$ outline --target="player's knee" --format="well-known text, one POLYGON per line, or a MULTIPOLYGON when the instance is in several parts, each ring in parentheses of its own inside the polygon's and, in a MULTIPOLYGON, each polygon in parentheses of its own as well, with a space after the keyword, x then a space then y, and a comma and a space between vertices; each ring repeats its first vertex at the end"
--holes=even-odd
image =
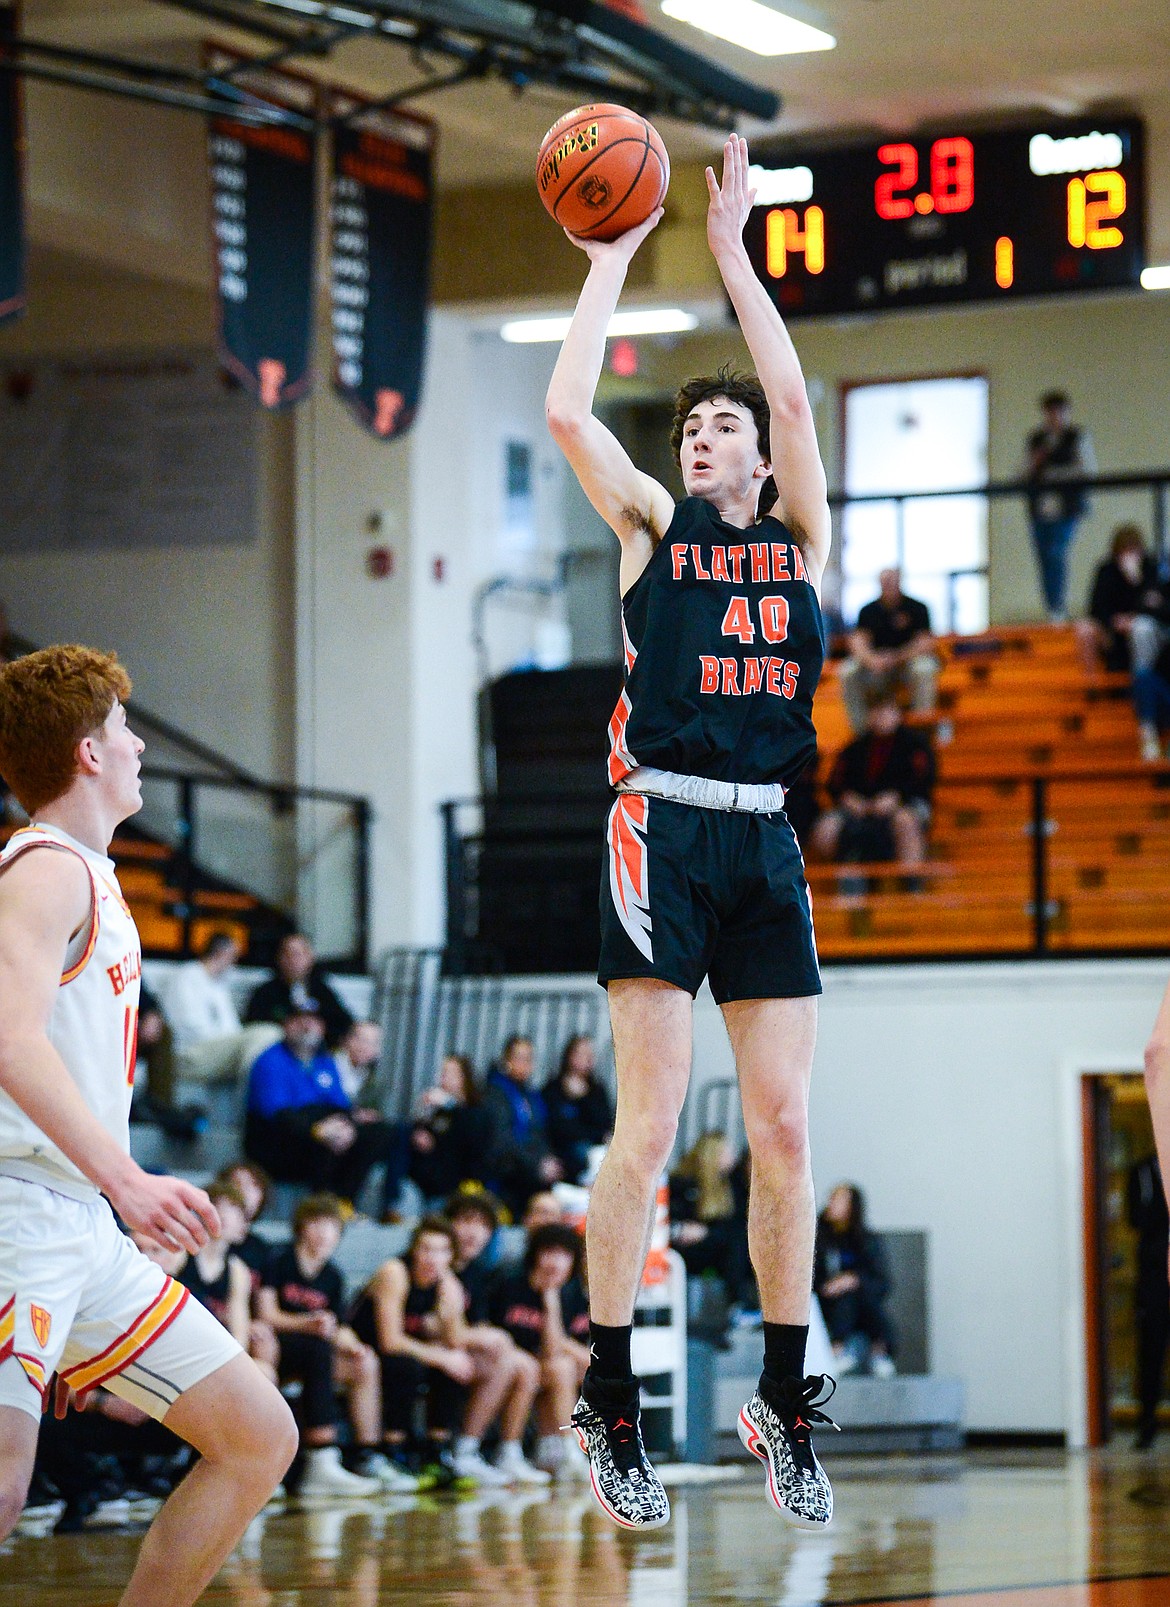
POLYGON ((19 1520, 24 1508, 32 1470, 21 1463, 0 1464, 0 1542, 7 1538, 19 1520))
POLYGON ((513 1379, 526 1389, 534 1389, 538 1387, 540 1379, 540 1365, 536 1358, 521 1350, 517 1346, 513 1363, 513 1379))
POLYGON ((781 1105, 770 1112, 766 1118, 747 1122, 747 1135, 754 1165, 777 1165, 789 1169, 804 1165, 808 1155, 809 1145, 807 1112, 802 1102, 794 1101, 781 1105))
POLYGON ((276 1386, 261 1378, 244 1414, 230 1417, 223 1425, 216 1449, 221 1459, 252 1466, 262 1478, 271 1478, 273 1484, 279 1481, 295 1456, 299 1441, 299 1434, 291 1408, 276 1386))
POLYGON ((623 1123, 620 1118, 615 1127, 614 1146, 633 1156, 641 1171, 656 1178, 667 1163, 673 1151, 677 1134, 678 1114, 669 1107, 640 1109, 635 1120, 623 1123))

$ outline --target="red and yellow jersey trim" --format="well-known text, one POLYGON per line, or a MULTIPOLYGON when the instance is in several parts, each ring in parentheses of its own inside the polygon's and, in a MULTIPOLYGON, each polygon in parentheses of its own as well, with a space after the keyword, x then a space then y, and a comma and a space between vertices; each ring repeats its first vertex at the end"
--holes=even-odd
POLYGON ((22 843, 0 862, 0 870, 4 869, 25 853, 39 847, 51 848, 70 853, 79 859, 85 867, 90 883, 91 906, 89 924, 89 935, 84 949, 77 961, 62 972, 59 985, 64 986, 78 977, 85 969, 91 959, 98 940, 100 920, 100 910, 96 875, 82 854, 68 845, 40 835, 31 827, 23 827, 14 832, 10 842, 25 834, 31 834, 32 840, 22 843))
POLYGON ((4 1305, 0 1306, 0 1363, 6 1360, 13 1354, 15 1327, 15 1296, 11 1296, 4 1305))
POLYGON ((62 1380, 77 1393, 88 1391, 104 1383, 134 1362, 173 1322, 187 1301, 190 1291, 168 1278, 159 1294, 126 1331, 99 1355, 64 1371, 61 1375, 62 1380))
POLYGON ((39 1395, 43 1396, 46 1388, 46 1376, 44 1366, 36 1357, 20 1352, 14 1352, 16 1359, 20 1364, 29 1380, 37 1390, 39 1395))

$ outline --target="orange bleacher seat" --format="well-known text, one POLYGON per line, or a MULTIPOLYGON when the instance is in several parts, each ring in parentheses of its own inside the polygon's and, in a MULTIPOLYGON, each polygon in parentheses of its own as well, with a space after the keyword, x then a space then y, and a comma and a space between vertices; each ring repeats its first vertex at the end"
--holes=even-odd
MULTIPOLYGON (((930 858, 920 891, 908 892, 896 866, 808 866, 819 942, 825 958, 1026 951, 1032 943, 1033 777, 1046 776, 1048 894, 1053 906, 1048 939, 1053 950, 1170 947, 1170 767, 1144 765, 1138 757, 1138 732, 1125 675, 1084 674, 1072 629, 1015 626, 989 632, 985 639, 942 639, 936 745, 941 783, 935 795, 930 858), (842 877, 862 878, 866 891, 842 891, 842 877)), ((836 673, 829 669, 816 708, 822 779, 851 735, 836 673)))

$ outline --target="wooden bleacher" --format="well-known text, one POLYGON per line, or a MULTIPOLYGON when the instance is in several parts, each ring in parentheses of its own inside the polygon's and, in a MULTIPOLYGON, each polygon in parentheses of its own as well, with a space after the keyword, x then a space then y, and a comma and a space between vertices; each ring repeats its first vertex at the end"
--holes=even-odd
MULTIPOLYGON (((139 930, 145 955, 170 959, 183 953, 184 923, 181 912, 185 895, 178 881, 176 854, 166 845, 136 835, 120 834, 113 839, 110 852, 115 861, 119 883, 139 930)), ((191 946, 198 953, 213 931, 229 931, 247 954, 256 920, 267 915, 262 902, 246 892, 200 885, 196 888, 192 905, 191 946)), ((0 830, 0 844, 5 843, 17 827, 7 826, 0 830)))
MULTIPOLYGON (((1035 779, 1045 778, 1046 948, 1057 953, 1170 949, 1170 766, 1141 763, 1136 719, 1124 675, 1086 676, 1077 656, 1072 629, 1010 626, 977 638, 945 638, 939 645, 943 661, 935 735, 939 780, 935 795, 929 864, 914 890, 889 866, 833 866, 809 862, 819 949, 828 959, 1027 953, 1035 949, 1036 920, 1033 902, 1035 779)), ((822 779, 851 734, 836 673, 828 670, 816 703, 822 779)))

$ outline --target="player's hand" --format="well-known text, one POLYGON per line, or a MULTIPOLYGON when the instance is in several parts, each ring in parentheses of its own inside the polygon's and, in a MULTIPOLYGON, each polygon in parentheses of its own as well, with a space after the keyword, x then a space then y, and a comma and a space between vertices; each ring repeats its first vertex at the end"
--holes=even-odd
POLYGON ((589 239, 576 235, 565 229, 566 236, 573 244, 586 253, 591 263, 602 263, 609 260, 627 264, 640 246, 664 215, 664 208, 659 207, 641 224, 624 232, 614 240, 608 241, 589 239))
POLYGON ((41 1405, 42 1415, 47 1414, 51 1404, 55 1419, 62 1420, 66 1417, 71 1406, 76 1411, 85 1411, 88 1407, 91 1396, 91 1391, 74 1392, 71 1388, 56 1372, 43 1392, 41 1405))
POLYGON ((705 168, 709 199, 707 222, 707 238, 710 249, 717 259, 723 252, 742 248, 743 229, 755 201, 755 191, 750 187, 748 178, 749 166, 747 142, 740 136, 730 135, 724 146, 722 177, 718 182, 712 167, 705 168))
POLYGON ((123 1180, 107 1191, 111 1205, 130 1229, 143 1233, 171 1250, 181 1249, 192 1255, 222 1232, 217 1211, 204 1190, 175 1177, 150 1175, 134 1164, 123 1180))

